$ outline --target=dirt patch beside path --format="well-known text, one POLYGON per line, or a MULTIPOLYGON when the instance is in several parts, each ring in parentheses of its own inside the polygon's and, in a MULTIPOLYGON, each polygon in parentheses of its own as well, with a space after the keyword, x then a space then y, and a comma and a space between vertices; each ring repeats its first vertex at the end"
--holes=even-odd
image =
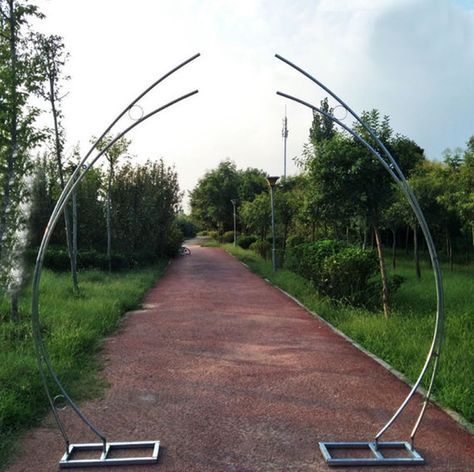
MULTIPOLYGON (((160 459, 156 465, 113 468, 120 471, 203 472, 304 472, 329 470, 318 449, 318 441, 371 440, 408 392, 407 386, 280 292, 267 284, 222 250, 193 246, 191 255, 178 258, 144 300, 145 309, 129 313, 119 333, 108 340, 103 354, 104 374, 110 386, 103 398, 83 404, 83 409, 107 435, 110 441, 161 440, 160 459)), ((429 462, 417 470, 469 472, 474 470, 474 438, 438 408, 430 406, 416 446, 429 462)), ((21 444, 22 451, 7 472, 50 472, 56 470, 65 445, 49 416, 40 428, 32 430, 21 444)), ((400 440, 408 437, 420 400, 418 396, 400 423, 383 439, 400 440)), ((73 417, 65 416, 73 442, 97 442, 73 417)), ((376 472, 407 470, 397 467, 378 467, 376 472)))

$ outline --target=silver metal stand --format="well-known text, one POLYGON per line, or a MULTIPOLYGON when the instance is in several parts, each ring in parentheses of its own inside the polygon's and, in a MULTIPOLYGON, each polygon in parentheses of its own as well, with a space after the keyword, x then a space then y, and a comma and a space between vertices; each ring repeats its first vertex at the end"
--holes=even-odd
POLYGON ((293 96, 281 92, 277 94, 301 104, 321 114, 336 123, 365 146, 382 165, 401 189, 408 201, 419 223, 426 241, 429 252, 435 278, 437 301, 436 321, 431 345, 423 367, 417 379, 408 395, 394 414, 375 436, 374 442, 323 442, 319 443, 323 455, 329 465, 359 466, 364 465, 418 465, 423 462, 423 458, 414 450, 414 440, 428 405, 438 368, 440 354, 443 335, 444 315, 444 300, 441 271, 438 258, 432 237, 423 213, 414 194, 396 161, 386 147, 367 124, 341 99, 326 86, 302 69, 281 56, 277 54, 276 57, 311 80, 337 101, 339 105, 352 115, 368 133, 382 152, 378 151, 361 136, 343 123, 332 114, 328 113, 309 103, 293 96), (379 442, 382 436, 397 420, 418 389, 423 379, 431 367, 432 371, 428 389, 420 412, 410 435, 410 443, 402 442, 379 442), (360 459, 356 457, 340 459, 332 457, 330 450, 345 450, 364 449, 371 454, 365 459, 360 459), (405 451, 405 456, 396 458, 383 456, 383 449, 397 449, 405 451))
POLYGON ((88 171, 103 154, 121 138, 143 122, 163 110, 197 93, 196 89, 146 114, 142 113, 131 125, 119 132, 113 140, 89 162, 87 162, 96 149, 99 142, 106 136, 123 116, 127 114, 132 108, 138 106, 143 111, 137 103, 161 82, 184 66, 201 55, 196 54, 173 69, 156 81, 128 105, 112 122, 97 140, 77 166, 71 177, 65 186, 51 215, 39 248, 33 277, 32 292, 32 329, 40 375, 54 417, 65 443, 66 452, 60 462, 60 467, 103 466, 107 465, 134 464, 146 464, 158 461, 159 441, 109 443, 105 436, 86 416, 79 407, 71 398, 66 391, 52 365, 45 345, 42 339, 39 307, 41 274, 47 247, 55 227, 62 214, 65 207, 73 193, 88 171), (79 418, 100 440, 100 444, 71 444, 65 426, 61 420, 59 413, 64 407, 57 405, 57 399, 62 399, 65 406, 69 406, 79 418), (109 455, 123 449, 129 450, 144 449, 151 449, 151 454, 143 457, 114 458, 109 455), (74 455, 84 451, 102 451, 99 457, 92 459, 76 459, 74 455))
POLYGON ((143 465, 156 463, 158 461, 159 447, 160 441, 139 441, 135 442, 123 442, 107 443, 105 449, 103 443, 71 444, 59 463, 60 468, 92 467, 103 466, 132 465, 143 465), (146 456, 141 455, 126 457, 108 457, 113 453, 119 451, 126 451, 135 449, 149 449, 152 453, 146 456), (100 457, 84 459, 85 458, 74 458, 75 454, 83 452, 100 452, 100 457))
POLYGON ((411 445, 406 442, 386 442, 382 443, 370 442, 347 442, 343 443, 339 442, 320 442, 319 445, 322 454, 329 466, 367 466, 390 465, 422 465, 426 462, 416 451, 411 449, 411 445), (344 457, 338 458, 332 456, 331 452, 337 450, 356 450, 364 452, 367 456, 365 457, 344 457), (383 455, 383 450, 398 451, 404 453, 394 457, 393 454, 387 457, 383 455))

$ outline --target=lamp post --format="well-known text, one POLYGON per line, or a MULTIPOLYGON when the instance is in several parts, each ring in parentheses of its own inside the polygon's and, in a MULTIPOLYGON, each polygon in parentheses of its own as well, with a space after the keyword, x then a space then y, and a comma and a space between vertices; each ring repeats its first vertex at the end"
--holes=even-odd
POLYGON ((233 218, 234 234, 234 238, 233 242, 234 248, 236 245, 236 206, 237 200, 235 199, 231 199, 231 202, 233 206, 233 218))
POLYGON ((270 191, 271 201, 271 213, 272 235, 272 266, 274 273, 277 269, 276 258, 276 253, 275 222, 274 213, 275 215, 274 202, 274 196, 275 186, 279 178, 278 176, 273 176, 271 177, 267 177, 267 183, 269 184, 271 192, 270 191))

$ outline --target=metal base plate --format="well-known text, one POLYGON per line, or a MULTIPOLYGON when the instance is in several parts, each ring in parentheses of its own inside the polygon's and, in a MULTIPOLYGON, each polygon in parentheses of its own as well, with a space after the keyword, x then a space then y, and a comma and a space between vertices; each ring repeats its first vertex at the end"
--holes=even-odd
POLYGON ((106 447, 105 452, 103 443, 71 444, 59 463, 60 468, 74 468, 74 467, 132 465, 149 464, 158 462, 159 445, 160 441, 138 441, 136 442, 124 442, 106 443, 106 447), (151 454, 145 455, 125 457, 109 457, 115 455, 119 452, 134 450, 150 450, 151 454), (82 458, 84 451, 93 453, 95 451, 96 453, 94 458, 82 458), (74 458, 75 455, 80 455, 81 458, 74 458))
POLYGON ((320 442, 319 446, 323 456, 329 466, 361 466, 396 465, 421 465, 425 463, 424 459, 416 450, 412 449, 408 442, 380 442, 376 444, 375 442, 320 442), (357 451, 363 453, 355 455, 355 457, 333 457, 330 451, 357 451), (390 455, 383 455, 384 449, 387 454, 390 450, 390 455))

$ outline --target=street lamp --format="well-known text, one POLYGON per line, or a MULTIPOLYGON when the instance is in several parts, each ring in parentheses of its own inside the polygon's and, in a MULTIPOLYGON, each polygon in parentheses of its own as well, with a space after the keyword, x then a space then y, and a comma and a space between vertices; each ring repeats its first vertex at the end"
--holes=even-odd
POLYGON ((233 216, 234 234, 234 238, 233 242, 234 248, 236 245, 236 205, 237 201, 236 199, 232 199, 230 200, 233 206, 233 216))
POLYGON ((270 191, 271 201, 271 213, 272 235, 272 266, 274 273, 277 269, 276 258, 276 249, 275 226, 275 222, 274 213, 275 215, 274 206, 274 196, 275 186, 279 178, 278 176, 274 176, 266 178, 268 184, 269 184, 271 192, 270 191))

